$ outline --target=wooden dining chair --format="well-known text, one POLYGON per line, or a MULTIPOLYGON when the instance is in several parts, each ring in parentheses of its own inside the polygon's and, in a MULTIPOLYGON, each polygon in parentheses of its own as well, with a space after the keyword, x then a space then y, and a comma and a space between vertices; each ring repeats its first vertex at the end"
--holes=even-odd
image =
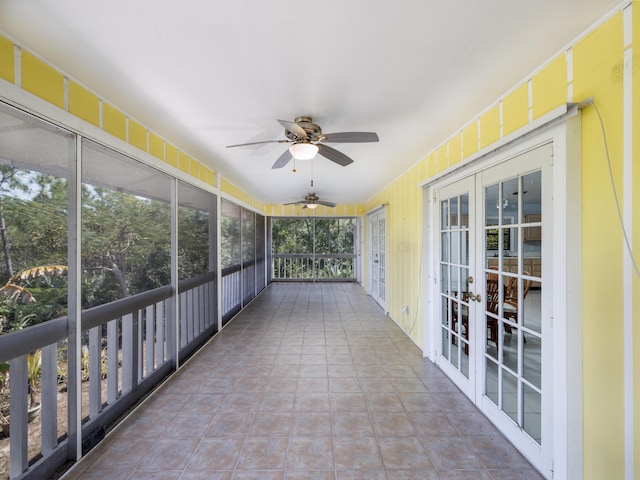
MULTIPOLYGON (((517 277, 511 277, 505 287, 505 296, 503 310, 503 315, 505 319, 509 319, 518 324, 518 279, 517 277)), ((527 279, 523 279, 523 292, 522 299, 524 300, 531 286, 531 281, 527 279)), ((524 275, 529 276, 529 272, 524 271, 524 275)), ((508 327, 507 331, 511 331, 511 327, 508 327)))
MULTIPOLYGON (((499 287, 499 283, 497 274, 488 273, 486 281, 486 312, 499 316, 499 304, 500 300, 499 287)), ((488 336, 487 340, 495 343, 496 347, 498 346, 498 322, 496 318, 485 314, 487 325, 487 332, 488 336)))

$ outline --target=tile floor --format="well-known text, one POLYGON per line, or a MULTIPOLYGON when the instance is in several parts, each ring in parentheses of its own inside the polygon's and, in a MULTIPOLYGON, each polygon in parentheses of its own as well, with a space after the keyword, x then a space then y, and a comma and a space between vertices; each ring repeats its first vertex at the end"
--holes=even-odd
POLYGON ((273 283, 176 374, 64 477, 68 480, 109 479, 236 480, 448 479, 464 480, 541 479, 538 473, 430 361, 423 359, 420 350, 357 284, 273 283))

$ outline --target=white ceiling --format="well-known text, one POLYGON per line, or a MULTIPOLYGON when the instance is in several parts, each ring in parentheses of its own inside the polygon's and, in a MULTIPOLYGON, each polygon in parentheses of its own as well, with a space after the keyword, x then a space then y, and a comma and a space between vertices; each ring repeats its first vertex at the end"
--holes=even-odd
POLYGON ((297 200, 310 190, 311 162, 298 162, 298 173, 292 173, 291 165, 276 171, 271 166, 288 145, 273 143, 255 147, 227 149, 225 145, 285 138, 277 119, 292 120, 297 116, 310 115, 325 133, 345 131, 373 131, 379 134, 380 143, 330 144, 353 158, 355 163, 343 168, 319 156, 313 160, 314 190, 324 199, 340 203, 363 203, 583 32, 619 4, 619 0, 326 0, 322 2, 298 2, 282 0, 108 0, 0 0, 0 30, 23 46, 35 52, 114 105, 265 203, 283 203, 297 200))

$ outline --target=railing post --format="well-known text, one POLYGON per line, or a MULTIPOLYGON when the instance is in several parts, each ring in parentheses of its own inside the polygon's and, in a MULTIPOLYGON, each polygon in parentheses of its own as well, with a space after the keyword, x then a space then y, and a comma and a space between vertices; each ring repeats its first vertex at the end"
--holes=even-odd
POLYGON ((89 412, 90 418, 96 417, 100 411, 102 403, 101 396, 101 327, 94 327, 89 330, 89 412))
POLYGON ((172 362, 175 370, 179 365, 179 331, 178 320, 179 316, 178 265, 178 190, 177 179, 173 179, 171 183, 171 284, 173 288, 173 294, 167 303, 169 307, 167 314, 167 356, 172 362))
POLYGON ((41 378, 41 446, 42 454, 45 458, 52 451, 57 444, 57 342, 41 348, 42 373, 41 378))
POLYGON ((146 307, 145 312, 145 343, 146 347, 145 362, 144 377, 148 376, 155 369, 154 352, 154 341, 155 337, 154 332, 155 323, 154 306, 153 304, 146 307))
POLYGON ((167 310, 165 301, 155 303, 155 325, 156 330, 155 345, 155 357, 156 361, 155 366, 158 366, 165 361, 165 331, 166 327, 165 314, 167 310))
POLYGON ((68 237, 68 315, 67 376, 68 434, 69 438, 68 447, 68 455, 70 459, 79 460, 82 456, 82 414, 81 410, 82 400, 80 363, 81 341, 81 307, 82 289, 81 284, 82 266, 81 253, 82 217, 81 212, 82 208, 82 168, 82 141, 80 137, 76 137, 75 142, 76 155, 75 162, 70 162, 69 175, 69 214, 68 237))
POLYGON ((10 361, 10 462, 10 474, 11 478, 16 477, 26 470, 28 466, 28 439, 27 416, 28 395, 27 372, 27 354, 10 361))
POLYGON ((134 332, 138 330, 134 324, 133 314, 127 314, 122 317, 122 393, 125 394, 132 390, 134 386, 134 376, 136 371, 137 359, 137 354, 134 358, 134 332))
POLYGON ((216 175, 216 186, 218 189, 218 194, 216 197, 216 237, 216 254, 215 256, 216 266, 215 270, 217 274, 216 288, 217 304, 217 314, 216 318, 218 326, 217 330, 220 331, 222 328, 222 319, 224 307, 222 296, 222 279, 223 279, 221 258, 222 248, 221 219, 222 219, 221 200, 221 179, 220 175, 216 175))

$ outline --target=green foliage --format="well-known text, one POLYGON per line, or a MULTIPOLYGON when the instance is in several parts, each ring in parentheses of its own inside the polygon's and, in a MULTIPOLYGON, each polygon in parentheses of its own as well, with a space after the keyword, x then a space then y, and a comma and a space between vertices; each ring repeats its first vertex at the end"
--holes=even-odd
MULTIPOLYGON (((84 344, 81 349, 80 362, 81 373, 81 377, 82 381, 87 381, 90 377, 90 357, 89 348, 84 344)), ((106 378, 108 373, 108 363, 107 350, 105 346, 100 352, 100 374, 102 379, 106 378)))
POLYGON ((41 350, 39 349, 27 355, 27 371, 28 387, 30 398, 30 402, 32 406, 36 404, 35 397, 36 392, 41 375, 42 369, 42 359, 41 350))
POLYGON ((297 253, 310 253, 331 254, 354 253, 354 242, 355 220, 351 218, 278 218, 272 220, 272 250, 274 254, 297 253))
POLYGON ((103 283, 110 281, 120 289, 119 298, 170 283, 170 234, 170 206, 162 202, 146 199, 130 194, 102 188, 87 188, 84 195, 83 206, 82 242, 83 264, 85 271, 100 271, 110 274, 103 279, 103 283))
MULTIPOLYGON (((82 307, 86 308, 110 302, 126 296, 169 284, 171 279, 170 259, 171 253, 171 208, 169 204, 113 189, 82 185, 82 307)), ((7 242, 3 262, 0 262, 0 285, 6 283, 10 276, 9 265, 14 272, 42 265, 67 265, 68 233, 68 188, 66 179, 0 164, 0 216, 4 217, 7 242)), ((64 315, 67 311, 67 279, 49 276, 20 283, 37 301, 31 305, 25 305, 0 296, 0 334, 64 315)), ((209 213, 181 207, 179 211, 179 259, 180 279, 209 271, 209 213)))
POLYGON ((179 234, 178 249, 178 261, 179 279, 189 278, 209 271, 209 214, 200 210, 182 207, 178 209, 178 230, 179 234))
POLYGON ((239 264, 241 259, 241 237, 240 233, 241 225, 240 218, 236 218, 227 216, 221 216, 221 264, 223 268, 239 264))
POLYGON ((280 265, 281 271, 275 271, 275 277, 288 278, 353 278, 353 260, 349 258, 345 259, 337 258, 330 259, 322 258, 311 259, 316 254, 353 254, 355 250, 355 218, 322 218, 306 217, 304 218, 277 218, 272 220, 272 253, 277 254, 309 254, 310 260, 300 259, 285 263, 276 264, 276 270, 280 265))

